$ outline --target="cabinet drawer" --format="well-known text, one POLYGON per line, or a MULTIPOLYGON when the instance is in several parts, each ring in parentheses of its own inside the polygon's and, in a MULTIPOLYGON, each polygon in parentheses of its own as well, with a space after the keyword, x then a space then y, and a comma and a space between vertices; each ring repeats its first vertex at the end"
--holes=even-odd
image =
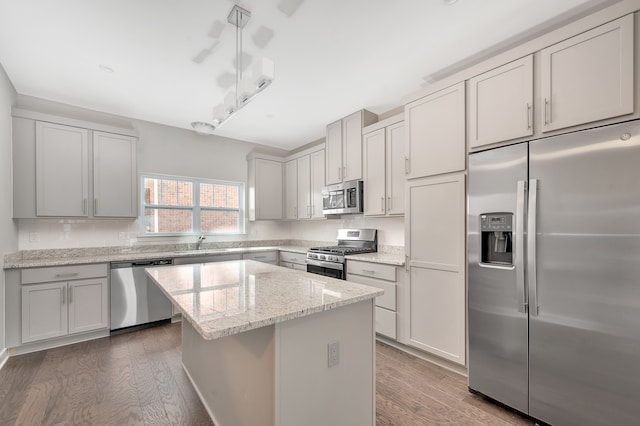
POLYGON ((306 254, 302 253, 298 253, 282 251, 280 253, 280 260, 282 261, 300 264, 305 264, 306 266, 306 254))
POLYGON ((82 265, 36 268, 25 269, 21 271, 21 284, 29 284, 46 282, 64 281, 100 277, 106 277, 108 269, 106 264, 92 264, 88 265, 82 265))
POLYGON ((277 251, 269 251, 265 252, 245 253, 243 255, 243 259, 248 259, 262 262, 271 263, 277 263, 278 259, 277 258, 277 251))
POLYGON ((376 306, 382 307, 394 311, 396 310, 396 284, 389 282, 356 275, 352 275, 350 271, 347 275, 347 281, 351 281, 357 283, 379 288, 384 290, 384 295, 376 297, 376 306))
POLYGON ((394 339, 396 339, 396 313, 380 307, 375 307, 375 313, 376 333, 378 333, 394 339))
POLYGON ((396 266, 382 264, 365 262, 353 260, 347 260, 347 272, 350 274, 355 274, 390 281, 396 281, 396 266))

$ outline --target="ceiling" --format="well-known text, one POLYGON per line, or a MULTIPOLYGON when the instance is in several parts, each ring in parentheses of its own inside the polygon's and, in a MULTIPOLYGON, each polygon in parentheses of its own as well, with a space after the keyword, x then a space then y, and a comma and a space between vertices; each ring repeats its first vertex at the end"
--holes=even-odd
MULTIPOLYGON (((400 106, 402 97, 415 91, 460 62, 486 53, 489 48, 534 32, 552 23, 612 0, 459 0, 451 4, 445 0, 243 0, 236 2, 252 14, 242 33, 247 65, 263 55, 275 62, 275 79, 272 85, 216 130, 215 134, 290 150, 323 137, 325 125, 363 107, 379 114, 400 106)), ((18 93, 100 111, 187 129, 192 121, 212 121, 212 110, 235 84, 235 27, 226 21, 235 1, 225 0, 0 0, 0 61, 18 93)))

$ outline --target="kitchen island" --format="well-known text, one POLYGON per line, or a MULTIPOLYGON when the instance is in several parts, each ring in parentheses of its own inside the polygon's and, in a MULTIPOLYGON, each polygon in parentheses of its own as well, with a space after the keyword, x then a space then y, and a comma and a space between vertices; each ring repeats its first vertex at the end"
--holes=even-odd
POLYGON ((375 361, 374 298, 382 294, 382 290, 371 287, 248 260, 149 268, 146 272, 182 312, 182 356, 183 366, 216 426, 268 425, 375 425, 375 361))

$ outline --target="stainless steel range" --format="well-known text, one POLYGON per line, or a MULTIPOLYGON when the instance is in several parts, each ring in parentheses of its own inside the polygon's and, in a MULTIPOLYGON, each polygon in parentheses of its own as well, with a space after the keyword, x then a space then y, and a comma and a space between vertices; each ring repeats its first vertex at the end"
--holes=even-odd
POLYGON ((307 254, 306 264, 308 272, 340 279, 346 279, 346 264, 345 255, 377 252, 377 229, 338 229, 337 241, 338 245, 334 246, 316 247, 310 248, 307 254))

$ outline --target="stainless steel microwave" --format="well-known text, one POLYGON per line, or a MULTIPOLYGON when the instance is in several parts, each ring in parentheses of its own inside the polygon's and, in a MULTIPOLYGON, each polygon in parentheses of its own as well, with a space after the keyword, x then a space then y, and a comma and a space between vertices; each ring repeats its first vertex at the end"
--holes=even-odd
POLYGON ((362 201, 363 195, 363 181, 350 181, 339 184, 331 185, 323 188, 322 192, 323 202, 323 214, 328 215, 357 214, 363 212, 363 205, 362 201))

